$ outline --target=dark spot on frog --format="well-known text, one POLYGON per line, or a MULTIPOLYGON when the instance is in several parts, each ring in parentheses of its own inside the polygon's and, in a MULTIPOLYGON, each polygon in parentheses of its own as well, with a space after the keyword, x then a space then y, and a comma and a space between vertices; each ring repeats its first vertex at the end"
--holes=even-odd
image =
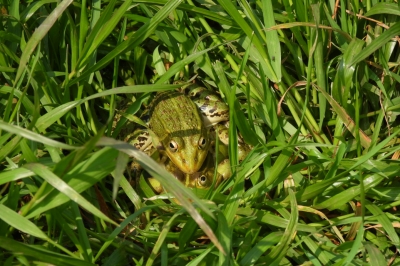
POLYGON ((201 111, 205 111, 208 107, 210 105, 205 104, 199 107, 201 111))
POLYGON ((144 142, 149 138, 143 137, 138 137, 138 141, 140 142, 144 142))

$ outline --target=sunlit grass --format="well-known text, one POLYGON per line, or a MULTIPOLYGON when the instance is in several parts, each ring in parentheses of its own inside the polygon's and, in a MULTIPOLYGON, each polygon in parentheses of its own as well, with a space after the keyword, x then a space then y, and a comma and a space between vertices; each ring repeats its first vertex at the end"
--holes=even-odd
POLYGON ((0 176, 0 259, 5 265, 43 263, 58 265, 260 265, 345 265, 396 265, 399 244, 397 207, 400 203, 399 169, 398 120, 400 106, 398 65, 400 61, 398 38, 400 9, 396 2, 362 1, 328 1, 312 4, 307 1, 176 1, 144 1, 74 2, 65 0, 60 2, 36 1, 31 2, 5 1, 1 5, 0 52, 0 111, 0 158, 2 165, 0 176), (136 121, 153 95, 159 91, 177 89, 177 81, 200 84, 220 93, 230 110, 230 137, 229 158, 234 171, 230 179, 213 190, 191 190, 183 186, 153 160, 124 143, 113 139, 131 120, 136 121), (136 157, 147 172, 164 185, 167 195, 156 195, 143 178, 136 180, 125 171, 129 156, 136 157), (246 142, 254 147, 246 159, 238 164, 236 142, 238 131, 246 142), (122 104, 133 100, 128 109, 122 104), (123 113, 117 124, 113 119, 123 113))

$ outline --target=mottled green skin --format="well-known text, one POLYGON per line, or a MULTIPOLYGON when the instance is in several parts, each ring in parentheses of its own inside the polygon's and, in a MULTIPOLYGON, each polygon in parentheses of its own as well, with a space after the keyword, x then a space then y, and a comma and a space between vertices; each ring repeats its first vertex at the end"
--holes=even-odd
POLYGON ((187 174, 195 173, 199 170, 207 156, 210 144, 207 130, 197 107, 189 98, 180 92, 172 91, 158 93, 150 108, 150 120, 149 124, 150 128, 157 137, 165 152, 172 162, 183 172, 187 174), (177 145, 177 150, 170 149, 171 142, 177 145))

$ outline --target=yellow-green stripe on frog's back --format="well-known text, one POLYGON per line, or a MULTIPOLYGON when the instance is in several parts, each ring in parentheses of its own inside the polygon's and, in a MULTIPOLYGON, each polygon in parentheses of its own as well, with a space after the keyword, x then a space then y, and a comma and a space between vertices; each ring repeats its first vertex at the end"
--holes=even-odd
POLYGON ((178 168, 185 173, 190 174, 198 171, 202 165, 207 155, 210 143, 207 131, 197 106, 188 97, 181 93, 173 91, 159 93, 155 98, 150 108, 150 127, 158 138, 160 142, 163 146, 167 155, 178 168))

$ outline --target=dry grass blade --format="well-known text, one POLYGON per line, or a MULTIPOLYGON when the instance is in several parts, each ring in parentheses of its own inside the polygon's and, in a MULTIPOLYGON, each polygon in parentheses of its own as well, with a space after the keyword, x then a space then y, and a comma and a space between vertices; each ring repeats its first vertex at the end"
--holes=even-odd
MULTIPOLYGON (((312 84, 316 88, 321 92, 331 105, 342 121, 351 134, 356 138, 357 135, 356 130, 356 126, 354 121, 346 112, 328 93, 317 86, 318 85, 312 84)), ((369 148, 371 144, 371 140, 365 133, 362 129, 359 129, 358 131, 360 138, 361 144, 365 149, 369 149, 369 148)))

